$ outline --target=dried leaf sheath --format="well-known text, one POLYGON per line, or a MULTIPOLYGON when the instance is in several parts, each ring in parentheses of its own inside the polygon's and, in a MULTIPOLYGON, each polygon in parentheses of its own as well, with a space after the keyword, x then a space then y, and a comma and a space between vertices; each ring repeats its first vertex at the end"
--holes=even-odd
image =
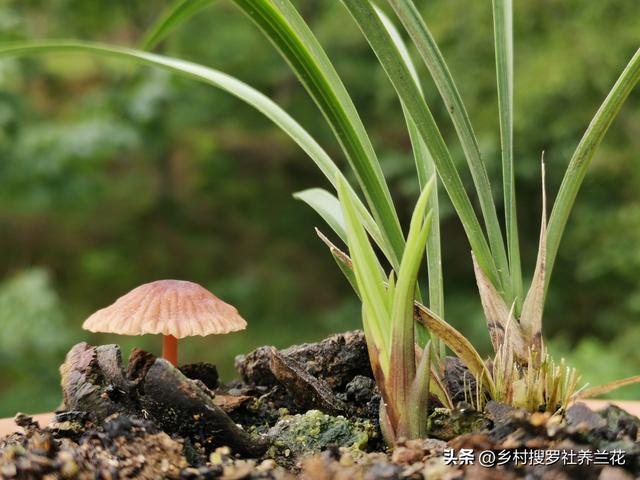
POLYGON ((518 320, 509 321, 512 316, 512 311, 505 303, 502 297, 493 286, 477 263, 472 253, 474 269, 482 305, 487 323, 488 329, 494 350, 497 353, 501 351, 504 343, 514 353, 515 359, 523 365, 527 363, 527 351, 528 347, 518 320))
POLYGON ((534 367, 539 367, 542 356, 543 347, 542 334, 542 319, 544 307, 546 274, 546 255, 547 233, 546 202, 545 171, 544 157, 543 155, 541 168, 542 186, 542 205, 541 224, 538 255, 532 283, 524 302, 520 322, 525 338, 532 346, 533 354, 534 367))

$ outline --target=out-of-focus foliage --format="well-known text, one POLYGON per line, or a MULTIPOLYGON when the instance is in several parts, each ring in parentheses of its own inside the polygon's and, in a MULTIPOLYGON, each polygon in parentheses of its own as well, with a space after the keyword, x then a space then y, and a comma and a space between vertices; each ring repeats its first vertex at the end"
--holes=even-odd
POLYGON ((70 335, 65 335, 65 328, 59 297, 51 288, 49 276, 46 271, 40 268, 35 268, 22 271, 6 279, 0 286, 0 324, 4 327, 0 331, 0 358, 4 365, 10 362, 22 360, 35 353, 47 355, 65 346, 69 339, 70 335), (57 335, 34 335, 34 332, 57 332, 57 335))
POLYGON ((59 395, 57 391, 58 375, 55 368, 44 368, 50 360, 63 354, 71 341, 78 336, 77 332, 70 331, 65 324, 59 297, 53 290, 47 271, 41 268, 33 268, 23 270, 5 279, 0 285, 0 364, 0 368, 8 382, 0 383, 0 404, 6 409, 18 409, 27 410, 40 408, 43 403, 54 405, 59 395), (20 383, 20 388, 12 388, 11 381, 20 383), (36 365, 43 365, 39 372, 32 371, 36 365))
MULTIPOLYGON (((290 141, 249 108, 215 90, 149 69, 76 55, 56 55, 32 60, 0 60, 0 258, 1 298, 30 298, 25 307, 0 310, 0 417, 21 410, 53 409, 59 400, 56 367, 73 341, 119 342, 126 356, 133 345, 159 351, 159 339, 93 336, 79 330, 84 317, 141 283, 165 277, 198 281, 238 307, 249 323, 248 331, 219 338, 184 340, 183 360, 207 360, 219 364, 225 378, 232 376, 232 356, 265 343, 279 345, 318 339, 329 332, 358 327, 361 314, 351 292, 313 232, 315 214, 291 198, 291 191, 324 184, 315 167, 290 141), (67 328, 40 327, 46 321, 63 323, 67 328), (8 326, 21 317, 20 330, 8 326)), ((640 164, 640 95, 635 91, 614 124, 586 179, 561 248, 544 321, 547 335, 561 334, 553 352, 568 357, 592 384, 639 372, 640 362, 633 349, 640 311, 640 164)), ((524 264, 529 272, 535 259, 540 202, 539 158, 545 150, 549 196, 555 195, 569 156, 598 105, 637 45, 640 11, 635 3, 616 0, 522 0, 515 3, 516 170, 524 264)), ((204 10, 162 44, 164 52, 226 70, 269 95, 311 131, 336 160, 343 163, 337 147, 316 110, 281 59, 251 24, 227 2, 221 1, 204 10)), ((337 1, 301 0, 295 2, 326 46, 371 132, 401 211, 407 216, 418 189, 402 116, 394 94, 356 27, 337 1)), ((448 61, 470 112, 491 174, 500 165, 490 4, 465 0, 433 0, 424 4, 425 15, 448 61)), ((0 3, 0 41, 45 38, 81 38, 133 46, 169 1, 10 0, 0 3)), ((443 246, 448 320, 489 351, 465 236, 452 215, 443 220, 443 246)), ((464 162, 436 92, 422 69, 426 92, 458 162, 464 162)), ((443 200, 443 216, 451 209, 443 200)))

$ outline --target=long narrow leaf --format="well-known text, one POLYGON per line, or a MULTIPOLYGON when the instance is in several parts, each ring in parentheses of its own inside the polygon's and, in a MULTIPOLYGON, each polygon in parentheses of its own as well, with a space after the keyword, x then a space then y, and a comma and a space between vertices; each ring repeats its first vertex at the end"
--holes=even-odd
POLYGON ((433 181, 430 181, 422 192, 415 207, 412 217, 406 245, 400 268, 391 311, 391 318, 393 323, 391 351, 390 384, 394 386, 392 390, 396 396, 396 403, 406 406, 410 403, 409 398, 416 371, 414 345, 415 341, 414 332, 413 307, 418 274, 422 258, 425 252, 425 248, 431 222, 431 213, 425 218, 426 205, 433 187, 433 181))
MULTIPOLYGON (((133 49, 84 42, 49 41, 44 43, 36 43, 18 44, 0 47, 0 56, 17 56, 58 53, 85 53, 131 60, 137 63, 154 66, 213 86, 233 95, 258 110, 295 141, 316 164, 321 171, 335 188, 337 178, 344 178, 343 174, 324 150, 304 128, 272 100, 243 82, 220 71, 187 61, 133 49)), ((358 213, 371 235, 395 268, 399 265, 399 260, 377 227, 375 222, 351 186, 347 184, 347 189, 358 213)))
MULTIPOLYGON (((153 48, 169 33, 215 0, 177 0, 160 18, 148 31, 142 44, 142 49, 149 50, 153 48)), ((394 268, 399 268, 397 253, 391 249, 389 243, 385 238, 371 216, 362 203, 358 199, 356 206, 362 219, 365 223, 365 227, 376 243, 380 247, 394 268)), ((319 199, 319 194, 302 192, 293 196, 304 201, 317 211, 326 221, 328 212, 320 203, 313 201, 319 199)), ((336 224, 328 223, 344 240, 343 232, 336 231, 336 224)), ((357 195, 352 191, 352 195, 357 195)))
POLYGON ((597 396, 602 395, 626 386, 638 383, 640 383, 640 376, 634 376, 601 385, 586 389, 580 392, 576 397, 580 399, 588 398, 592 398, 597 396))
MULTIPOLYGON (((293 197, 304 202, 317 212, 340 238, 346 244, 347 240, 341 206, 336 196, 326 190, 318 188, 314 188, 294 193, 293 197)), ((386 255, 385 246, 379 228, 365 207, 351 188, 347 185, 348 190, 356 209, 361 222, 371 237, 386 255)), ((399 265, 391 265, 396 269, 399 265)), ((391 254, 386 256, 390 258, 391 254)))
POLYGON ((560 242, 570 213, 587 170, 596 151, 603 139, 608 129, 627 98, 640 80, 640 49, 638 49, 633 56, 619 77, 592 120, 574 153, 565 174, 553 207, 549 222, 547 242, 547 265, 546 286, 547 290, 560 242))
MULTIPOLYGON (((440 232, 437 178, 434 183, 427 207, 432 214, 433 219, 426 245, 429 300, 429 305, 431 309, 444 317, 444 294, 440 232)), ((415 163, 420 190, 421 192, 436 173, 434 162, 418 131, 416 126, 405 105, 401 101, 401 106, 409 134, 415 163)), ((416 85, 420 90, 420 84, 418 75, 409 53, 399 33, 389 18, 378 8, 374 6, 377 14, 392 40, 396 46, 416 85)), ((420 323, 416 327, 417 342, 421 345, 426 345, 429 334, 420 323)), ((435 346, 438 357, 442 360, 446 353, 444 344, 436 337, 432 336, 431 341, 435 346)), ((422 301, 419 287, 416 293, 417 300, 422 301)))
POLYGON ((469 241, 482 267, 495 285, 501 285, 498 272, 483 232, 447 147, 428 107, 421 95, 398 51, 368 0, 342 0, 361 30, 374 51, 401 100, 407 108, 434 160, 438 173, 468 236, 469 241))
POLYGON ((294 193, 294 198, 302 201, 308 205, 320 215, 323 219, 340 238, 343 242, 347 242, 344 219, 341 206, 338 200, 335 196, 323 189, 318 188, 314 188, 294 193))
MULTIPOLYGON (((441 250, 438 193, 437 182, 435 180, 427 206, 427 210, 432 212, 432 223, 427 242, 427 263, 429 294, 429 307, 440 316, 444 316, 444 295, 441 250)), ((424 189, 427 184, 436 172, 433 160, 421 136, 404 103, 402 103, 402 108, 409 134, 415 162, 420 190, 424 189)), ((376 8, 376 12, 384 25, 407 67, 416 85, 420 90, 420 81, 415 67, 406 46, 399 33, 391 21, 380 9, 376 8)), ((432 339, 437 351, 440 356, 444 356, 444 351, 440 346, 440 339, 432 339)))
POLYGON ((510 272, 511 288, 515 302, 515 316, 519 316, 523 299, 523 291, 518 234, 515 187, 513 149, 513 51, 512 0, 492 0, 494 24, 494 32, 499 115, 502 161, 503 189, 507 240, 510 272))
MULTIPOLYGON (((342 208, 339 201, 334 195, 327 191, 319 188, 316 188, 294 193, 293 197, 304 202, 320 215, 345 244, 348 244, 348 239, 346 233, 346 228, 342 208)), ((375 222, 366 209, 352 191, 349 185, 346 185, 360 220, 365 229, 376 243, 383 248, 380 232, 375 222)), ((328 243, 328 239, 316 229, 321 239, 328 245, 335 257, 335 249, 328 243)), ((358 294, 358 290, 352 280, 351 275, 347 275, 347 278, 358 294)), ((384 272, 383 266, 378 260, 378 269, 382 272, 384 272)), ((345 273, 340 263, 341 270, 345 273)), ((394 268, 399 268, 399 266, 394 266, 394 268)))
POLYGON ((380 354, 380 364, 386 377, 389 368, 390 342, 389 338, 391 329, 390 323, 391 313, 388 308, 387 295, 384 285, 385 280, 380 271, 378 261, 350 197, 344 181, 340 179, 337 183, 338 197, 342 206, 346 229, 349 249, 358 289, 363 305, 363 321, 368 323, 371 335, 380 354))
POLYGON ((355 172, 372 213, 390 249, 399 260, 404 248, 404 239, 391 197, 370 140, 354 105, 347 91, 330 61, 314 35, 289 0, 234 0, 235 4, 255 22, 288 62, 327 120, 355 172))
POLYGON ((163 40, 167 35, 181 24, 207 6, 216 0, 177 0, 165 10, 161 16, 147 31, 140 44, 141 50, 151 50, 163 40))
MULTIPOLYGON (((415 46, 427 68, 446 106, 466 157, 476 190, 487 230, 488 239, 498 270, 506 286, 509 271, 504 243, 488 176, 485 166, 482 160, 476 136, 474 132, 465 106, 445 60, 427 26, 412 0, 387 0, 390 4, 412 39, 415 46)), ((508 302, 512 299, 508 296, 508 302)))

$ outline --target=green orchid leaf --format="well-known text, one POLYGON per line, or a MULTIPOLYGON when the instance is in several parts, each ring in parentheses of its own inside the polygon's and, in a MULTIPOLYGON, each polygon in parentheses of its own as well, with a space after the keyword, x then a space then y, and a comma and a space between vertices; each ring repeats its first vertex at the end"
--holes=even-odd
POLYGON ((342 211, 342 208, 337 198, 329 192, 323 189, 318 188, 314 188, 294 193, 293 197, 304 202, 317 212, 338 236, 346 243, 347 239, 342 211))
POLYGON ((340 179, 338 183, 338 198, 342 206, 346 229, 348 244, 357 286, 363 303, 363 318, 367 323, 373 339, 381 357, 380 362, 385 378, 389 369, 390 351, 390 335, 391 327, 390 323, 391 313, 388 308, 387 291, 384 284, 386 279, 380 270, 378 260, 356 211, 347 189, 345 182, 340 179))
MULTIPOLYGON (((323 218, 323 219, 341 239, 346 244, 347 240, 342 209, 336 196, 326 190, 318 188, 314 188, 294 193, 293 197, 307 204, 323 218)), ((393 257, 392 252, 386 251, 386 246, 381 233, 376 223, 364 205, 359 199, 351 187, 347 185, 348 191, 355 206, 361 222, 370 236, 387 257, 393 257)))
POLYGON ((150 51, 180 25, 212 3, 216 0, 177 0, 166 9, 161 16, 147 31, 140 44, 140 49, 150 51))
MULTIPOLYGON (((427 263, 429 294, 429 307, 440 316, 444 316, 444 296, 439 218, 439 207, 437 181, 435 181, 427 206, 427 210, 431 211, 433 219, 427 243, 427 263)), ((403 103, 401 104, 412 147, 420 190, 424 188, 436 172, 434 163, 428 149, 403 103)), ((406 46, 399 33, 391 21, 377 6, 375 10, 381 21, 399 52, 417 87, 421 90, 419 77, 406 46)), ((445 354, 444 349, 438 346, 437 350, 442 358, 445 354)), ((440 343, 438 339, 431 339, 436 343, 440 343)), ((422 332, 418 331, 417 334, 420 338, 422 332)), ((424 343, 424 339, 420 339, 420 343, 424 343)))
POLYGON ((289 0, 234 0, 235 4, 257 25, 287 61, 326 119, 354 171, 372 214, 381 231, 388 251, 395 256, 391 260, 392 265, 397 263, 404 249, 404 238, 393 202, 373 147, 358 113, 345 87, 319 42, 289 0))
POLYGON ((502 160, 503 192, 504 198, 505 216, 512 296, 507 298, 508 303, 515 302, 515 316, 519 317, 523 300, 523 287, 520 258, 516 206, 516 198, 514 168, 513 145, 513 51, 512 0, 492 0, 498 95, 498 104, 502 160))
POLYGON ((463 225, 472 248, 476 255, 480 264, 494 284, 503 285, 483 232, 453 160, 431 113, 400 54, 369 0, 342 0, 363 33, 396 91, 401 101, 406 107, 433 159, 439 176, 463 225))
POLYGON ((550 216, 547 235, 547 268, 545 292, 547 290, 562 236, 579 190, 591 162, 607 131, 629 95, 640 81, 640 49, 638 49, 628 63, 588 126, 571 159, 564 176, 550 216))
POLYGON ((505 283, 509 269, 506 252, 494 201, 488 175, 480 151, 477 139, 464 103, 444 58, 425 22, 412 0, 387 0, 392 7, 408 33, 430 74, 451 118, 452 122, 457 133, 471 173, 486 227, 492 254, 505 283))
MULTIPOLYGON (((391 311, 391 318, 393 324, 391 346, 391 359, 389 380, 401 418, 407 418, 410 414, 409 407, 412 402, 412 386, 415 378, 416 368, 414 347, 415 343, 413 309, 418 273, 425 250, 427 238, 431 224, 431 212, 425 216, 426 207, 434 184, 433 178, 421 193, 412 215, 405 251, 402 259, 397 283, 395 287, 391 311)), ((409 432, 399 432, 404 434, 409 432)))

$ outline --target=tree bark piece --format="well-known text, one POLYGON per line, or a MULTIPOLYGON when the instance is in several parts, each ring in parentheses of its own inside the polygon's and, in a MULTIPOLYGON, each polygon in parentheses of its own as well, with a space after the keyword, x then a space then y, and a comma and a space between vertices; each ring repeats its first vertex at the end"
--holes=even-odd
MULTIPOLYGON (((257 457, 267 449, 266 441, 260 437, 251 435, 238 426, 215 401, 215 393, 200 380, 188 378, 166 360, 157 358, 141 350, 133 350, 125 375, 120 350, 115 344, 96 347, 80 342, 67 355, 65 362, 60 368, 65 409, 86 412, 93 423, 101 424, 110 416, 116 413, 149 419, 169 434, 178 434, 201 444, 209 451, 220 446, 228 446, 237 454, 257 457)), ((233 399, 226 399, 229 404, 233 399)))
POLYGON ((287 358, 279 352, 273 347, 270 348, 270 370, 278 382, 283 385, 292 397, 295 404, 302 409, 310 410, 315 409, 331 415, 338 415, 346 412, 346 406, 335 395, 327 383, 320 379, 315 378, 304 370, 303 366, 291 358, 287 358))
POLYGON ((259 456, 266 450, 267 445, 261 438, 251 435, 236 425, 221 408, 216 405, 209 391, 201 387, 198 382, 187 378, 177 369, 164 359, 156 359, 154 363, 148 370, 140 386, 143 393, 140 398, 142 407, 158 424, 165 431, 177 433, 182 436, 191 438, 202 444, 208 451, 220 446, 229 446, 233 451, 242 455, 259 456))
MULTIPOLYGON (((351 380, 358 375, 373 378, 364 334, 360 329, 331 336, 320 342, 304 344, 290 347, 279 351, 284 358, 291 359, 303 367, 306 372, 317 379, 323 379, 333 391, 343 391, 351 380)), ((261 347, 248 354, 236 357, 236 368, 245 382, 250 385, 273 386, 279 384, 270 369, 271 355, 271 347, 261 347)))
POLYGON ((137 410, 135 402, 132 398, 129 383, 124 376, 120 350, 117 345, 107 345, 95 347, 83 342, 76 345, 68 352, 65 362, 60 368, 62 389, 65 409, 72 410, 86 411, 92 421, 100 423, 106 418, 114 413, 135 414, 137 410))

